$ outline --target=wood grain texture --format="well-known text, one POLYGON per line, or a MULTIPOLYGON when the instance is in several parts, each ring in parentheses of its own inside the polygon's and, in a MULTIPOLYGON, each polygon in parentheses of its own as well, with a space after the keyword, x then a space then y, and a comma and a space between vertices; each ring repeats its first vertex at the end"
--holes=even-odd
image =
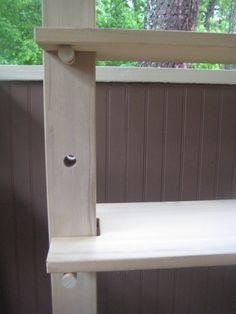
POLYGON ((52 55, 45 60, 45 108, 46 142, 47 180, 48 206, 50 231, 50 236, 71 236, 96 234, 95 218, 96 186, 96 179, 95 175, 96 171, 95 132, 95 79, 94 58, 93 54, 80 53, 78 57, 78 62, 72 66, 64 65, 56 56, 52 55), (69 154, 75 155, 77 161, 74 167, 65 167, 63 160, 69 154))
POLYGON ((220 201, 173 202, 157 203, 134 203, 112 204, 98 204, 97 209, 97 214, 100 219, 101 229, 101 235, 97 237, 53 238, 51 244, 47 261, 48 272, 98 271, 113 271, 147 269, 192 267, 203 266, 231 265, 236 263, 236 230, 235 226, 236 210, 236 200, 230 200, 220 201))
POLYGON ((47 27, 84 27, 82 28, 91 27, 95 27, 95 4, 94 0, 70 0, 66 1, 62 0, 56 0, 56 2, 48 0, 43 0, 43 25, 47 27))
MULTIPOLYGON (((62 236, 96 235, 96 219, 95 215, 96 193, 96 174, 95 117, 95 53, 77 53, 74 65, 64 65, 55 53, 44 53, 44 87, 45 121, 46 161, 47 191, 49 228, 49 237, 62 236), (77 163, 72 167, 68 167, 62 162, 67 155, 75 156, 77 163)), ((59 314, 96 313, 96 274, 78 274, 80 284, 69 291, 62 286, 62 273, 52 277, 52 292, 53 312, 59 314)), ((76 0, 62 1, 52 0, 43 0, 43 26, 66 27, 95 27, 95 0, 76 0)))
POLYGON ((194 62, 219 63, 236 63, 236 46, 235 35, 231 34, 218 34, 206 33, 169 31, 139 30, 103 29, 86 29, 64 28, 59 29, 55 28, 36 28, 35 37, 38 44, 44 49, 48 51, 57 51, 59 45, 72 45, 75 50, 95 52, 98 60, 132 60, 140 61, 144 60, 159 61, 194 62))

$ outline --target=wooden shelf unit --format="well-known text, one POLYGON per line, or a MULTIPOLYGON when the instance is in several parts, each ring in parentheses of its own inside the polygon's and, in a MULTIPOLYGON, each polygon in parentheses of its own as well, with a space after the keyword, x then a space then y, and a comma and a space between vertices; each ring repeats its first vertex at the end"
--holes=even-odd
POLYGON ((97 204, 97 215, 100 219, 101 235, 92 237, 78 237, 56 238, 52 239, 47 260, 47 272, 84 272, 115 271, 145 269, 172 268, 226 265, 236 264, 236 200, 219 200, 215 201, 200 201, 145 203, 97 204))
POLYGON ((35 33, 35 38, 39 46, 48 51, 56 51, 61 46, 65 45, 72 46, 76 51, 85 52, 95 52, 97 60, 105 60, 140 61, 147 60, 169 62, 167 61, 184 62, 223 63, 236 63, 236 34, 222 34, 174 31, 139 30, 105 29, 101 29, 83 28, 79 29, 73 28, 36 28, 35 33))
POLYGON ((47 52, 44 57, 44 74, 45 134, 48 209, 50 245, 47 261, 47 270, 51 274, 53 313, 85 313, 96 314, 96 272, 103 271, 208 266, 236 264, 236 200, 152 203, 100 204, 96 205, 95 81, 95 60, 127 60, 140 61, 145 60, 166 62, 170 61, 181 62, 236 63, 236 35, 169 31, 126 30, 108 29, 95 29, 95 0, 43 0, 43 22, 45 27, 36 29, 35 36, 37 43, 47 52), (63 164, 63 160, 70 155, 77 157, 80 165, 67 169, 68 165, 63 164), (96 236, 96 214, 100 218, 101 236, 96 236), (74 289, 64 289, 73 285, 74 289), (79 284, 75 284, 78 278, 79 284), (64 278, 64 288, 62 284, 64 278))

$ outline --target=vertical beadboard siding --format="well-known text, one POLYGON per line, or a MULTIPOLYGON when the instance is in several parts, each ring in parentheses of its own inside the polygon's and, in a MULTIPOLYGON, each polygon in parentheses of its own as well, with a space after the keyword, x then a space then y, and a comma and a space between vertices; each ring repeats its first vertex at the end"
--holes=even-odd
POLYGON ((19 284, 17 272, 17 265, 16 260, 17 256, 16 247, 16 230, 15 217, 14 198, 12 182, 12 164, 11 141, 11 131, 9 122, 11 115, 10 98, 10 89, 8 84, 1 84, 0 95, 0 129, 1 127, 0 136, 1 151, 0 160, 0 178, 1 182, 0 195, 0 204, 1 214, 0 225, 1 247, 0 270, 0 291, 1 295, 0 300, 0 305, 3 310, 7 309, 7 313, 11 313, 16 314, 19 307, 19 284))
POLYGON ((0 278, 2 307, 0 312, 6 314, 51 313, 51 300, 49 279, 45 272, 45 260, 47 252, 48 240, 45 183, 43 123, 43 100, 42 83, 1 83, 0 88, 0 127, 1 161, 0 165, 1 181, 0 197, 1 211, 1 247, 0 278))
MULTIPOLYGON (((236 87, 224 86, 158 84, 104 84, 98 84, 97 98, 98 202, 147 201, 231 198, 235 196, 236 100, 236 87)), ((116 313, 167 314, 233 314, 236 310, 236 301, 234 289, 236 289, 236 267, 215 267, 210 268, 104 273, 98 275, 99 313, 104 314, 116 313)))
MULTIPOLYGON (((97 83, 97 202, 150 201, 231 198, 236 196, 236 86, 223 86, 187 85, 148 83, 97 83)), ((46 202, 43 127, 43 101, 42 82, 0 82, 0 139, 1 149, 0 162, 1 184, 0 195, 1 217, 0 228, 1 242, 0 277, 0 312, 6 314, 32 314, 51 313, 50 277, 45 273, 45 261, 48 245, 46 202)), ((100 314, 213 314, 236 314, 236 266, 210 268, 102 273, 98 275, 98 305, 100 314)))

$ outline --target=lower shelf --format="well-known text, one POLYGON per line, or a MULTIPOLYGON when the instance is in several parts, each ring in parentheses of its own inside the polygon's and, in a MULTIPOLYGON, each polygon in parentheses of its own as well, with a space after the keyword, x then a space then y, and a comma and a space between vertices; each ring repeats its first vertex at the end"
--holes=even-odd
POLYGON ((192 201, 180 202, 101 204, 97 204, 97 217, 100 218, 101 235, 96 237, 52 238, 47 260, 47 269, 49 273, 58 272, 85 272, 116 271, 146 269, 173 268, 225 265, 236 264, 236 200, 192 201))

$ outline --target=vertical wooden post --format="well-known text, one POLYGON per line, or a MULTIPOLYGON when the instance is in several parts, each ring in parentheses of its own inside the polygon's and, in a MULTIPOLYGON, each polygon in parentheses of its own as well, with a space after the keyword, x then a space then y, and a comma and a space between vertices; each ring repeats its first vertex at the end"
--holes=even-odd
MULTIPOLYGON (((55 53, 44 53, 44 69, 45 73, 44 84, 45 122, 46 154, 48 212, 50 238, 55 237, 90 235, 96 235, 96 216, 95 212, 96 200, 96 166, 95 143, 95 53, 76 53, 74 65, 63 64, 55 53)), ((62 284, 62 274, 52 275, 53 314, 96 314, 96 273, 78 273, 77 278, 77 285, 72 289, 66 289, 62 284)), ((95 0, 43 0, 43 26, 48 27, 95 27, 95 0)))

